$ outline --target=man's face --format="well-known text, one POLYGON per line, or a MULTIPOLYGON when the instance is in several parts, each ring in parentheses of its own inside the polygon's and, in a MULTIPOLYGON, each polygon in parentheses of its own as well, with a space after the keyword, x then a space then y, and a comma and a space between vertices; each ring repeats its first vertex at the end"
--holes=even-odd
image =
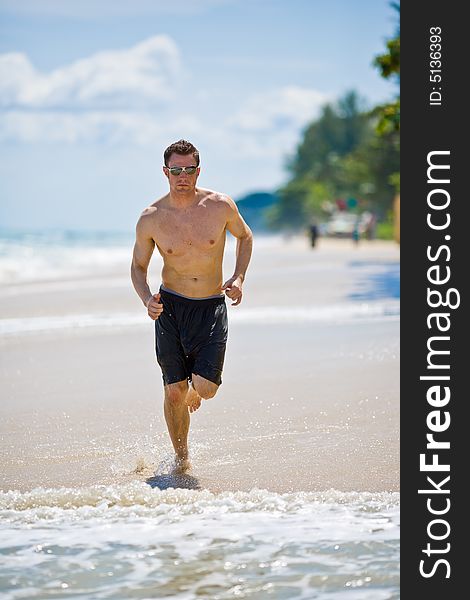
POLYGON ((178 175, 172 174, 170 170, 173 167, 196 167, 196 159, 191 155, 181 155, 174 153, 168 158, 168 166, 163 168, 165 175, 168 177, 171 191, 178 193, 194 190, 200 170, 198 166, 194 174, 189 174, 185 171, 183 171, 178 175))

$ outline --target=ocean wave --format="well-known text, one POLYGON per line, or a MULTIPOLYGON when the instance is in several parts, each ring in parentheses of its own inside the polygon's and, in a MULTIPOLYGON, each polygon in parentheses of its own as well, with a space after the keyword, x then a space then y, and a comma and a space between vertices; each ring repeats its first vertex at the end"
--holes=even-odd
MULTIPOLYGON (((357 320, 383 320, 398 319, 400 313, 398 300, 387 302, 361 303, 351 303, 323 306, 300 306, 292 307, 272 306, 241 309, 230 311, 229 319, 232 324, 263 324, 325 322, 345 322, 357 320)), ((41 332, 67 330, 80 330, 90 328, 108 328, 114 330, 126 327, 144 326, 149 324, 149 320, 144 311, 137 313, 88 314, 77 314, 57 316, 0 319, 0 335, 5 336, 11 335, 41 333, 41 332)))
MULTIPOLYGON (((11 284, 48 280, 52 281, 91 274, 115 268, 127 269, 130 263, 135 237, 134 232, 91 232, 60 230, 46 232, 11 232, 0 230, 0 283, 11 284)), ((276 236, 259 236, 258 247, 277 245, 283 242, 276 236)), ((227 249, 234 249, 234 240, 227 238, 227 249)))
POLYGON ((94 273, 128 265, 132 254, 132 245, 105 246, 105 244, 94 246, 83 245, 73 246, 67 246, 56 243, 44 245, 32 243, 6 243, 0 239, 0 283, 9 284, 49 280, 59 280, 64 277, 75 277, 88 273, 94 273))
POLYGON ((257 510, 268 512, 295 512, 305 504, 332 504, 349 506, 361 510, 383 510, 398 506, 400 497, 399 492, 344 492, 331 489, 326 491, 277 493, 260 489, 254 489, 248 492, 241 491, 213 493, 208 490, 198 490, 171 488, 163 490, 155 489, 142 482, 133 482, 128 484, 100 485, 78 488, 46 488, 40 487, 24 492, 13 490, 0 492, 0 511, 9 510, 22 511, 41 508, 60 508, 66 510, 87 507, 103 508, 118 507, 124 508, 140 506, 144 508, 168 510, 168 506, 174 506, 183 511, 200 512, 209 507, 222 507, 226 510, 238 512, 257 510))
POLYGON ((0 539, 2 592, 7 599, 29 597, 43 600, 54 597, 129 598, 170 597, 185 600, 196 598, 222 600, 237 597, 261 600, 268 596, 290 600, 308 600, 331 597, 341 600, 389 600, 399 598, 399 495, 395 493, 342 492, 338 491, 277 493, 261 490, 212 493, 206 490, 174 489, 153 489, 143 481, 124 484, 81 488, 37 488, 27 492, 11 491, 0 493, 0 539))

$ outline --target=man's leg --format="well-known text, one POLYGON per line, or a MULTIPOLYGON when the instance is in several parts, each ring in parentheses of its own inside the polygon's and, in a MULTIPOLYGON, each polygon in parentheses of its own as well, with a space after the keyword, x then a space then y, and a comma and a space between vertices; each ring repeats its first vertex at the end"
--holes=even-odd
POLYGON ((192 373, 192 384, 196 392, 200 397, 204 399, 208 399, 214 397, 216 394, 219 386, 211 381, 199 375, 192 373))
POLYGON ((195 412, 200 406, 203 399, 208 399, 214 397, 217 391, 219 386, 212 382, 198 375, 192 374, 192 382, 190 382, 186 398, 186 402, 190 413, 195 412))
POLYGON ((219 386, 200 376, 192 374, 193 383, 188 385, 187 379, 185 380, 164 386, 165 399, 164 402, 164 413, 169 433, 178 461, 184 466, 189 466, 188 455, 188 436, 190 421, 188 410, 191 414, 200 407, 203 393, 205 399, 213 397, 216 393, 219 386))
POLYGON ((178 460, 182 464, 188 462, 188 446, 187 442, 190 420, 186 398, 188 391, 188 384, 187 379, 176 383, 164 385, 164 413, 170 437, 178 460))

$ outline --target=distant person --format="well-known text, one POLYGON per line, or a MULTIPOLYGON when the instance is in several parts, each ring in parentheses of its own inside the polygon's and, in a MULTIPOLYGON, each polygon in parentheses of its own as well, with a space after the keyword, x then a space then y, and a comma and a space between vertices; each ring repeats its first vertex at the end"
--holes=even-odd
POLYGON ((355 220, 352 232, 352 239, 354 244, 358 246, 360 239, 360 231, 359 224, 360 226, 360 221, 359 217, 355 220))
POLYGON ((319 230, 318 225, 314 222, 312 222, 309 227, 309 233, 310 237, 311 247, 315 247, 317 239, 319 235, 319 230))
POLYGON ((242 300, 244 282, 252 251, 252 232, 241 216, 234 201, 226 194, 196 187, 200 169, 199 152, 192 143, 180 139, 165 150, 163 171, 169 182, 169 192, 144 210, 137 223, 131 271, 132 282, 151 319, 155 321, 156 349, 157 360, 162 370, 164 386, 164 413, 170 437, 176 454, 177 466, 181 472, 189 468, 188 441, 190 415, 200 407, 202 400, 214 397, 220 385, 228 332, 227 312, 224 294, 233 301, 231 306, 238 306, 242 300), (236 263, 232 277, 223 283, 222 263, 227 229, 237 238, 236 263), (164 260, 159 291, 153 294, 147 282, 147 270, 155 246, 164 260))

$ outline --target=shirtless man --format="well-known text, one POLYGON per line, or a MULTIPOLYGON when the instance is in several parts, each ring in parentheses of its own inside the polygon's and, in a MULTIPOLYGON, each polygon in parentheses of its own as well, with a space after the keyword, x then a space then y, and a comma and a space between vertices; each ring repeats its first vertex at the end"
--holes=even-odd
POLYGON ((198 151, 192 144, 180 139, 165 150, 163 171, 169 182, 169 192, 143 211, 136 226, 136 236, 131 271, 132 282, 150 317, 155 323, 157 360, 162 370, 164 386, 164 413, 179 469, 184 470, 189 467, 187 440, 191 413, 199 408, 202 400, 214 397, 220 384, 228 332, 227 315, 224 292, 233 301, 232 306, 238 306, 242 299, 242 288, 252 251, 252 233, 240 214, 234 201, 227 195, 195 186, 200 172, 198 151), (223 284, 222 266, 227 229, 237 238, 236 264, 233 276, 223 284), (147 270, 155 245, 163 258, 162 281, 159 292, 152 294, 147 281, 147 270))

